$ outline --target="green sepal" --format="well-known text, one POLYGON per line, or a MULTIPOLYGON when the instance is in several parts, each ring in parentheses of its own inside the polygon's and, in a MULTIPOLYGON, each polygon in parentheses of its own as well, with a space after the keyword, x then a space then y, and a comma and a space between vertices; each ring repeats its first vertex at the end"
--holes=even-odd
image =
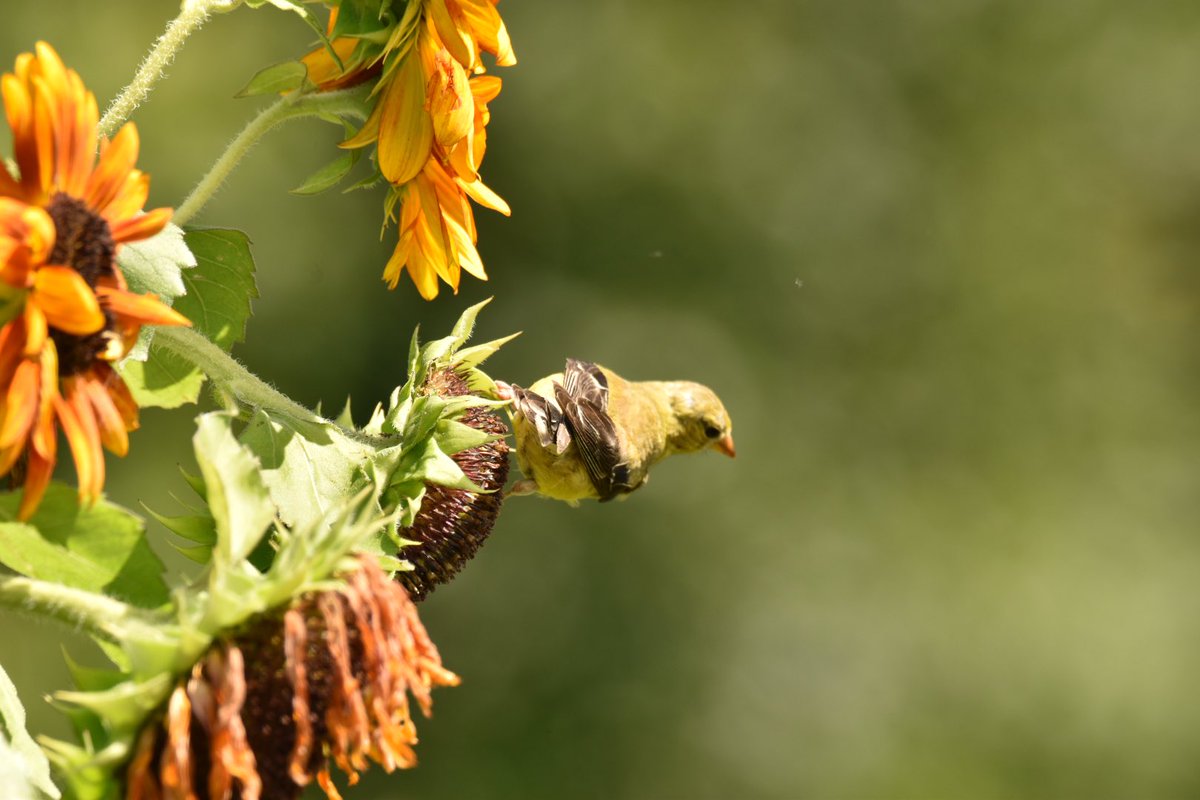
POLYGON ((158 708, 174 684, 174 676, 168 672, 154 675, 141 682, 125 681, 118 683, 107 689, 92 691, 57 691, 52 696, 52 700, 56 705, 84 709, 104 720, 108 729, 118 734, 125 731, 136 731, 145 717, 158 708))
POLYGON ((300 61, 292 60, 272 65, 262 69, 235 95, 236 99, 264 95, 276 95, 299 90, 304 86, 307 79, 307 67, 300 61))
POLYGON ((303 196, 315 195, 327 190, 338 184, 353 168, 361 156, 361 150, 350 150, 339 156, 311 174, 298 186, 289 191, 293 194, 303 196))
POLYGON ((334 423, 343 428, 351 429, 354 427, 353 418, 351 407, 351 398, 347 397, 346 402, 342 410, 334 420, 334 423))
POLYGON ((229 422, 231 416, 219 412, 202 415, 199 420, 194 440, 198 463, 205 485, 208 504, 217 534, 214 555, 228 565, 242 560, 254 549, 276 516, 276 509, 261 478, 261 464, 234 437, 229 422))
POLYGON ((196 563, 205 564, 211 559, 213 550, 217 540, 216 522, 212 516, 207 514, 180 515, 172 517, 160 514, 147 507, 143 506, 149 515, 173 533, 181 538, 193 543, 189 546, 174 541, 169 542, 175 550, 196 563))

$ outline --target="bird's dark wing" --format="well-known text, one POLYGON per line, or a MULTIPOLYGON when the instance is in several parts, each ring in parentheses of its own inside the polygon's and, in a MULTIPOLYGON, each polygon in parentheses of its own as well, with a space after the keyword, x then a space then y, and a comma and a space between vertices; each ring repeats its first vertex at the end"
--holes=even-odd
POLYGON ((515 407, 535 428, 540 446, 557 454, 564 452, 570 442, 570 432, 561 412, 554 402, 535 393, 524 389, 514 384, 512 387, 515 407))
MULTIPOLYGON (((616 426, 607 412, 588 399, 571 395, 565 386, 554 383, 555 396, 585 468, 602 501, 609 500, 621 493, 630 491, 628 466, 622 462, 616 426)), ((586 363, 569 361, 567 376, 571 374, 570 365, 586 363)), ((604 396, 607 400, 607 385, 605 381, 604 396)))
POLYGON ((564 387, 571 398, 590 404, 603 412, 607 412, 609 392, 608 381, 600 368, 594 363, 568 358, 564 372, 564 387))

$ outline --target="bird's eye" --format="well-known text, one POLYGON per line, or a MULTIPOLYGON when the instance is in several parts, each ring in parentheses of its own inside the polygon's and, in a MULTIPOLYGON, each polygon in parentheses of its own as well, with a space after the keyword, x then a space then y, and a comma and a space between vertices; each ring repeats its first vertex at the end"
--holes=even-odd
POLYGON ((716 439, 721 435, 721 431, 716 427, 711 425, 707 425, 705 429, 705 434, 708 438, 712 439, 716 439))

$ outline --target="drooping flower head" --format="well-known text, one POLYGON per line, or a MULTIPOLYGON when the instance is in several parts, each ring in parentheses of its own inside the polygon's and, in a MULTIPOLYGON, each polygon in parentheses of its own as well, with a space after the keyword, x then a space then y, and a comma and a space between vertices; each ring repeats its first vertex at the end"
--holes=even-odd
POLYGON ((304 57, 310 79, 321 89, 340 88, 376 78, 373 110, 363 127, 341 146, 354 149, 375 144, 377 168, 391 186, 385 205, 385 218, 398 222, 399 240, 383 276, 392 289, 405 269, 424 299, 436 298, 442 281, 457 291, 463 271, 486 281, 484 266, 476 248, 477 234, 470 200, 508 216, 509 205, 483 183, 478 172, 485 153, 489 103, 500 93, 501 79, 485 73, 482 53, 490 53, 499 67, 517 63, 495 0, 409 0, 395 16, 382 46, 380 32, 362 29, 362 14, 343 25, 335 8, 330 23, 331 46, 338 60, 324 47, 304 57))
POLYGON ((38 42, 35 52, 19 55, 13 72, 0 78, 6 116, 12 132, 16 176, 0 169, 0 424, 0 475, 23 463, 25 476, 20 516, 25 519, 35 511, 56 463, 56 429, 62 427, 74 458, 82 498, 96 498, 103 487, 105 468, 101 446, 121 456, 128 450, 128 432, 137 427, 137 405, 111 364, 128 354, 143 324, 188 324, 187 320, 152 296, 131 293, 114 258, 120 245, 158 234, 170 219, 171 209, 142 210, 148 195, 149 177, 134 167, 139 144, 135 125, 127 123, 110 142, 98 139, 96 99, 49 45, 38 42))
POLYGON ((248 800, 294 800, 314 778, 331 800, 341 798, 330 773, 334 764, 354 783, 372 761, 389 772, 414 766, 417 736, 410 709, 410 695, 426 717, 431 713, 433 687, 458 685, 460 679, 445 667, 404 588, 389 580, 370 556, 359 556, 341 588, 304 595, 282 612, 261 617, 236 636, 219 641, 172 692, 162 724, 145 727, 128 769, 126 795, 131 800, 172 797, 227 798, 235 795, 248 800))

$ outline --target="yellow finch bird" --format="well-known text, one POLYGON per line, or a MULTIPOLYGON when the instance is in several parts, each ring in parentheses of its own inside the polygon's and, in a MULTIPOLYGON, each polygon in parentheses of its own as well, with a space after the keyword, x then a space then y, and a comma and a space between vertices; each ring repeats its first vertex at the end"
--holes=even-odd
POLYGON ((516 483, 509 494, 538 494, 576 504, 578 500, 591 498, 605 501, 628 494, 646 483, 650 467, 669 455, 714 449, 731 457, 735 456, 730 417, 714 392, 701 384, 683 381, 627 381, 609 369, 587 362, 568 358, 564 371, 538 380, 528 389, 498 382, 498 397, 513 400, 513 425, 518 463, 526 479, 516 483))

